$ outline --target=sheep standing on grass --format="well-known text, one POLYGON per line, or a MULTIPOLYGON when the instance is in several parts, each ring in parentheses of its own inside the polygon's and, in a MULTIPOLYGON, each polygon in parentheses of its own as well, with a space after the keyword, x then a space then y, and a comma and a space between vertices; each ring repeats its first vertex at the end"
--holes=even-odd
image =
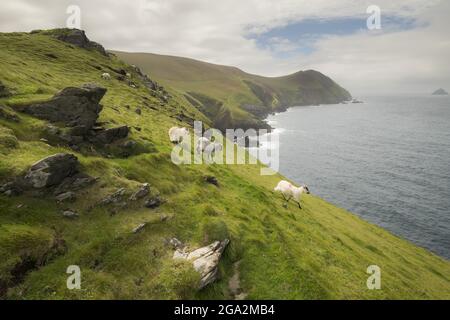
POLYGON ((300 202, 301 195, 304 193, 308 194, 310 193, 308 187, 304 185, 300 187, 296 187, 294 186, 290 183, 287 181, 283 180, 278 183, 278 184, 274 189, 274 191, 281 192, 281 193, 283 197, 286 201, 285 206, 287 206, 287 203, 293 198, 298 205, 301 210, 302 208, 300 202))
POLYGON ((168 133, 169 135, 170 141, 177 144, 183 141, 189 134, 189 130, 186 128, 182 127, 182 128, 177 127, 173 127, 171 128, 170 128, 168 133))
POLYGON ((107 80, 111 80, 111 75, 108 73, 104 73, 101 75, 102 79, 107 80))
POLYGON ((209 160, 212 160, 212 158, 215 154, 220 152, 223 150, 223 146, 221 143, 213 142, 209 144, 208 144, 205 149, 204 151, 207 156, 208 161, 209 160))
POLYGON ((197 154, 200 154, 205 151, 206 147, 211 144, 211 141, 208 139, 204 137, 200 137, 197 141, 197 145, 196 150, 197 154))

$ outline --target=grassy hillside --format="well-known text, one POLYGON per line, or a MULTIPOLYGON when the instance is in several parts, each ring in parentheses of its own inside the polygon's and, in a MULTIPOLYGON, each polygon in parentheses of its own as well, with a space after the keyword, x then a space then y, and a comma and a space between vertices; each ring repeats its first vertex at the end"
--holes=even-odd
POLYGON ((114 52, 121 58, 128 63, 137 65, 163 84, 176 89, 187 97, 195 107, 209 111, 208 115, 218 129, 234 127, 247 128, 266 127, 260 120, 273 111, 282 110, 290 106, 338 103, 350 99, 351 95, 332 80, 319 72, 311 70, 298 72, 287 76, 269 78, 246 73, 237 68, 212 64, 185 58, 145 53, 136 53, 114 52))
MULTIPOLYGON (((180 121, 180 114, 198 119, 205 119, 177 90, 165 87, 172 97, 168 101, 146 89, 133 68, 113 56, 107 57, 97 51, 75 47, 42 33, 0 34, 0 80, 12 95, 0 99, 0 185, 27 170, 35 161, 59 152, 74 153, 81 163, 81 171, 99 179, 97 183, 78 192, 75 202, 59 204, 52 193, 24 194, 17 196, 0 195, 0 298, 11 299, 219 299, 233 298, 228 282, 238 269, 241 289, 249 299, 434 299, 450 298, 450 263, 443 259, 312 195, 303 197, 303 211, 292 203, 284 209, 282 197, 271 192, 281 176, 259 176, 260 165, 173 165, 170 155, 172 148, 166 132, 173 125, 188 125, 180 121), (145 147, 146 151, 129 157, 105 156, 92 150, 79 152, 60 144, 45 140, 48 123, 17 111, 21 105, 46 100, 64 87, 96 82, 109 90, 101 101, 104 107, 99 120, 109 126, 128 124, 132 129, 129 137, 145 147), (220 262, 220 279, 202 290, 197 290, 197 275, 189 263, 176 262, 172 259, 173 251, 166 241, 174 236, 194 249, 225 237, 231 240, 220 262), (139 201, 113 207, 98 205, 103 198, 122 187, 131 192, 145 182, 150 183, 152 192, 167 200, 157 209, 148 209, 139 201), (382 273, 382 290, 367 290, 367 267, 374 264, 380 266, 382 273), (81 290, 67 290, 66 285, 68 265, 79 265, 82 273, 81 290), (116 79, 102 80, 101 73, 125 68, 138 88, 116 79), (77 219, 68 219, 60 213, 68 208, 81 214, 77 219), (219 187, 204 182, 204 175, 213 175, 219 180, 219 187), (141 232, 135 234, 131 230, 143 222, 148 223, 141 232), (142 109, 141 116, 134 111, 137 106, 142 109)), ((196 92, 203 87, 199 82, 196 92)), ((314 185, 309 186, 314 194, 314 185)))

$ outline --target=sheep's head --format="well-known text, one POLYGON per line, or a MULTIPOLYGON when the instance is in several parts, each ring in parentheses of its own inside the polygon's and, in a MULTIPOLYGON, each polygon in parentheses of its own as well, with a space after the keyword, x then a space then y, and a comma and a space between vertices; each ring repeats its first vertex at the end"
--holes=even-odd
POLYGON ((310 192, 308 186, 304 185, 303 184, 303 189, 304 189, 306 194, 310 194, 310 192))

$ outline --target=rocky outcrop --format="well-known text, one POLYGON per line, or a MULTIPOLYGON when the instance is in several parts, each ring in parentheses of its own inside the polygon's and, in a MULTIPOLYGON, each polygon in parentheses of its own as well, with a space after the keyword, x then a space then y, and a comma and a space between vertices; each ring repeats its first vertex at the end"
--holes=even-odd
POLYGON ((185 249, 177 249, 173 255, 173 259, 184 259, 192 262, 195 270, 199 273, 201 277, 199 285, 200 290, 216 280, 218 275, 218 267, 222 254, 229 243, 229 239, 226 239, 222 241, 217 241, 207 246, 198 249, 188 253, 185 249))
POLYGON ((38 189, 58 185, 66 178, 71 176, 78 172, 78 160, 74 155, 62 153, 60 154, 53 155, 39 161, 31 166, 24 178, 26 185, 38 189))
POLYGON ((7 97, 8 97, 12 94, 10 92, 2 82, 0 80, 0 98, 7 97))
POLYGON ((106 51, 103 46, 95 42, 90 41, 83 30, 75 29, 64 29, 64 31, 56 35, 56 37, 58 40, 66 42, 81 48, 87 49, 91 49, 99 51, 102 54, 106 56, 108 55, 106 51))
POLYGON ((109 144, 118 140, 123 139, 127 137, 129 133, 129 127, 127 126, 121 126, 119 127, 107 129, 103 129, 96 132, 94 136, 93 134, 89 139, 92 143, 103 144, 109 144))
POLYGON ((32 115, 40 119, 47 120, 58 126, 63 126, 71 130, 61 130, 55 126, 49 126, 48 134, 67 144, 76 150, 80 150, 80 145, 87 142, 101 147, 127 137, 130 130, 128 126, 123 126, 106 129, 96 124, 98 117, 103 108, 100 102, 107 90, 94 84, 86 84, 80 87, 67 87, 56 94, 53 98, 46 102, 25 106, 17 107, 19 111, 32 115))
POLYGON ((439 89, 435 91, 434 91, 432 95, 448 95, 448 92, 442 88, 439 89))
POLYGON ((136 201, 145 197, 150 193, 150 186, 148 183, 144 183, 139 189, 130 196, 129 200, 134 201, 136 201))
POLYGON ((94 84, 87 84, 80 87, 67 87, 56 94, 50 101, 22 107, 18 110, 45 120, 56 123, 62 123, 66 126, 76 128, 79 133, 87 133, 95 124, 103 107, 99 103, 105 94, 107 90, 94 84))

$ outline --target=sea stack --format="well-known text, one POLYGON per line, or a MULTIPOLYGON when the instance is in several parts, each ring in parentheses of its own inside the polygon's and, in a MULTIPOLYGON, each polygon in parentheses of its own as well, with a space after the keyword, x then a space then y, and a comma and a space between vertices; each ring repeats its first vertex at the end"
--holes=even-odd
POLYGON ((448 92, 442 88, 439 89, 435 91, 434 91, 432 95, 448 95, 448 92))

